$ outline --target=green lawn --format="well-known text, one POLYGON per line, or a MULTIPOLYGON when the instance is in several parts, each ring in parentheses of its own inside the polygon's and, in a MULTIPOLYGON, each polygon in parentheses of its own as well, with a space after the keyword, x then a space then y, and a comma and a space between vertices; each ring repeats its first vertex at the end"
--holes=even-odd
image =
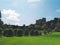
POLYGON ((33 36, 21 37, 0 37, 0 45, 60 45, 60 32, 56 32, 48 35, 42 36, 33 36))

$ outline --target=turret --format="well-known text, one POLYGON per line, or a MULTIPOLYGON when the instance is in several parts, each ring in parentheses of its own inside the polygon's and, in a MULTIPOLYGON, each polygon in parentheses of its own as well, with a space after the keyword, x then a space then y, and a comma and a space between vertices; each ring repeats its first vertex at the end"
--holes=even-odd
POLYGON ((1 18, 1 10, 0 12, 0 20, 1 18))
POLYGON ((3 25, 3 21, 1 19, 1 10, 0 12, 0 26, 3 25))

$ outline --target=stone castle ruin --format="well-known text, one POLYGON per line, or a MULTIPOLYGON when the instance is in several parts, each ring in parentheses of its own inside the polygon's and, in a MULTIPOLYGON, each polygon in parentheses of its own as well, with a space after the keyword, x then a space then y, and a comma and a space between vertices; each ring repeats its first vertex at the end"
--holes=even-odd
POLYGON ((43 18, 35 21, 37 22, 35 24, 31 24, 28 26, 25 25, 25 24, 22 26, 14 25, 10 25, 4 24, 2 20, 1 19, 1 10, 0 12, 0 36, 12 37, 13 36, 33 36, 46 35, 50 33, 51 32, 56 32, 54 31, 59 32, 60 32, 60 18, 54 18, 53 20, 47 21, 46 22, 46 18, 43 18))

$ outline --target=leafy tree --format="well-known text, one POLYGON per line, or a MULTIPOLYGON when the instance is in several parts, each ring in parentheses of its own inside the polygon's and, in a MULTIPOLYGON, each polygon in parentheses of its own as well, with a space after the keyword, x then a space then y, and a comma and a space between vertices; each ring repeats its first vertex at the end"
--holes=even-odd
POLYGON ((2 35, 2 28, 0 28, 0 38, 2 35))

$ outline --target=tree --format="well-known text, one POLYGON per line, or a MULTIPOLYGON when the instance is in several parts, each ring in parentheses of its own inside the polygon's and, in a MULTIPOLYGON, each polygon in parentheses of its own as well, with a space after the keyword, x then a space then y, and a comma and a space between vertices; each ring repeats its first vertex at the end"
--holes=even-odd
POLYGON ((0 38, 2 35, 2 28, 0 28, 0 38))
POLYGON ((0 26, 4 25, 3 24, 3 20, 2 22, 0 18, 0 26))

